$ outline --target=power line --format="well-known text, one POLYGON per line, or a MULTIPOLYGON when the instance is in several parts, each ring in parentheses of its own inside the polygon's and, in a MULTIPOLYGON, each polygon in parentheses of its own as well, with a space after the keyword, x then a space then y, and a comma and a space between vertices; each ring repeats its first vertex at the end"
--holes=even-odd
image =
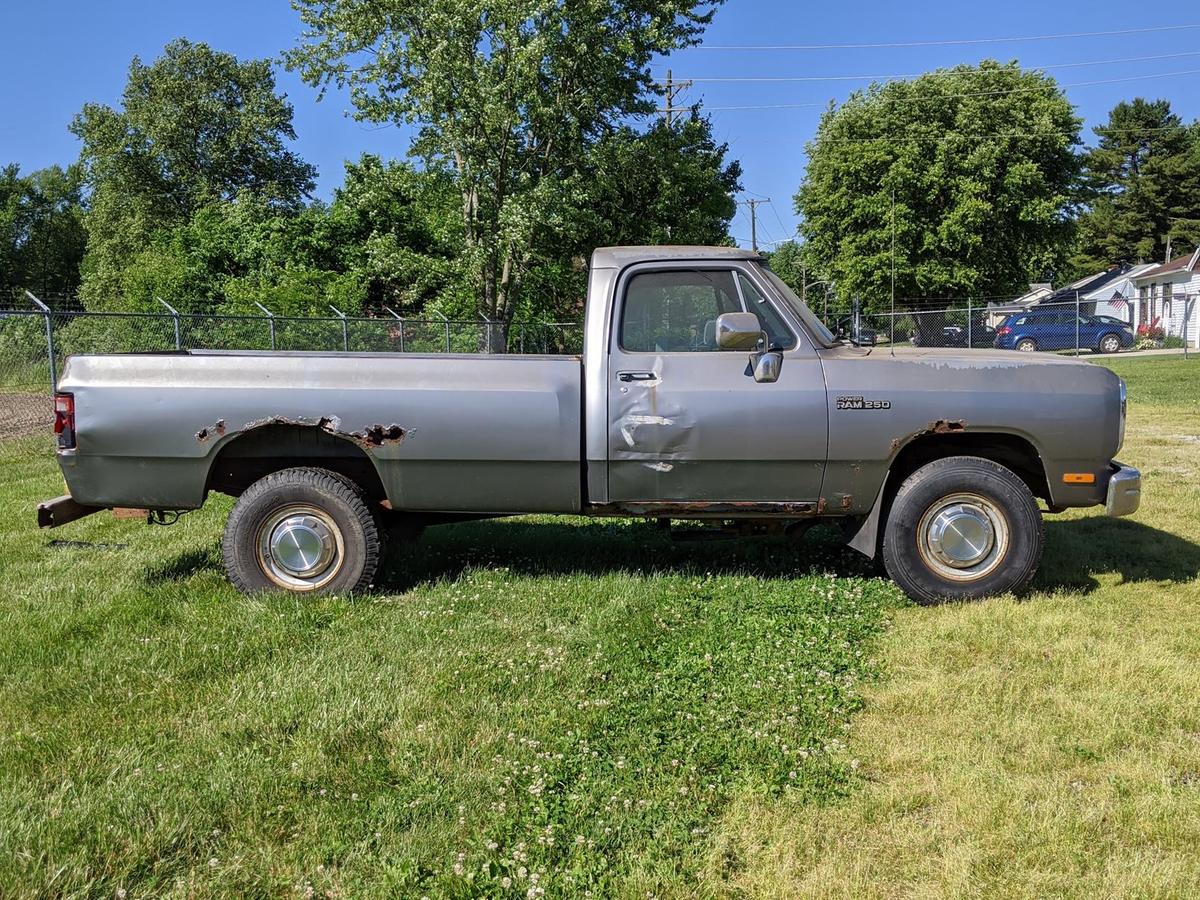
MULTIPOLYGON (((883 98, 886 102, 923 102, 982 96, 994 96, 1023 93, 1040 92, 1046 89, 1044 85, 1039 87, 1006 89, 1001 90, 932 95, 928 97, 905 97, 883 98)), ((1200 74, 1200 69, 1193 69, 1164 73, 1148 74, 1118 78, 1069 83, 1056 85, 1060 88, 1077 88, 1128 82, 1142 80, 1184 76, 1200 74)), ((828 102, 820 103, 740 105, 732 106, 706 106, 705 111, 761 110, 766 109, 790 109, 824 107, 828 106, 828 102)))
POLYGON ((1200 29, 1200 23, 1116 30, 1049 34, 1027 36, 869 43, 794 45, 698 45, 692 49, 716 51, 804 51, 905 48, 916 47, 976 45, 987 44, 1035 42, 1068 39, 1158 33, 1200 29))
MULTIPOLYGON (((910 142, 920 142, 925 141, 942 142, 954 139, 961 139, 975 141, 982 143, 992 140, 1005 139, 1037 139, 1059 137, 1074 137, 1076 132, 1064 131, 1015 131, 989 134, 971 134, 960 132, 951 132, 934 135, 888 135, 866 138, 842 138, 815 136, 813 140, 818 143, 838 143, 842 144, 871 143, 883 141, 910 142)), ((1131 129, 1108 129, 1109 131, 1142 132, 1176 130, 1177 128, 1131 129)))
MULTIPOLYGON (((886 75, 880 74, 780 76, 694 76, 687 82, 728 83, 812 82, 869 80, 888 81, 906 81, 919 78, 929 73, 921 73, 886 75)), ((1028 66, 1022 72, 1033 72, 1053 69, 1074 68, 1142 62, 1200 56, 1200 51, 1189 51, 1178 53, 1065 63, 1028 66)), ((991 75, 995 70, 972 68, 955 74, 970 75, 991 75)), ((940 71, 953 71, 953 67, 943 67, 940 71)))

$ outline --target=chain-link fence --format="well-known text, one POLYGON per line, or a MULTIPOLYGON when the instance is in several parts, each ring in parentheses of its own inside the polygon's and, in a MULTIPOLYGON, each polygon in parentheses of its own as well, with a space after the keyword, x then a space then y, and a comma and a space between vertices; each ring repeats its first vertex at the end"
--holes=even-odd
POLYGON ((826 321, 834 331, 862 345, 898 345, 966 349, 996 349, 1023 352, 1049 352, 1072 355, 1103 354, 1152 349, 1197 349, 1200 333, 1196 295, 1178 294, 1154 316, 1129 300, 1086 301, 1079 298, 1028 303, 976 303, 969 300, 943 306, 943 302, 898 303, 895 312, 863 312, 854 308, 829 311, 826 321))
POLYGON ((582 352, 583 332, 581 323, 518 322, 506 325, 502 323, 402 317, 390 311, 386 316, 317 318, 274 316, 180 314, 164 303, 164 313, 86 312, 71 304, 57 304, 53 310, 31 295, 27 306, 0 305, 0 421, 5 422, 4 435, 13 436, 46 430, 53 418, 49 398, 67 357, 73 354, 166 351, 201 349, 423 353, 474 353, 489 352, 567 354, 582 352))
MULTIPOLYGON (((390 310, 376 316, 309 318, 271 315, 212 315, 179 313, 162 300, 162 313, 86 312, 73 303, 56 302, 54 310, 27 293, 24 305, 0 305, 0 418, 17 425, 32 417, 39 422, 48 415, 45 397, 53 387, 67 355, 75 354, 203 349, 426 353, 475 353, 492 351, 557 354, 582 352, 583 332, 581 323, 497 322, 402 317, 390 310)), ((815 310, 837 332, 861 344, 1092 354, 1155 348, 1197 348, 1200 335, 1197 295, 1178 293, 1151 303, 1117 297, 1101 302, 1080 298, 1036 302, 914 301, 899 302, 894 312, 873 312, 821 302, 815 310)))

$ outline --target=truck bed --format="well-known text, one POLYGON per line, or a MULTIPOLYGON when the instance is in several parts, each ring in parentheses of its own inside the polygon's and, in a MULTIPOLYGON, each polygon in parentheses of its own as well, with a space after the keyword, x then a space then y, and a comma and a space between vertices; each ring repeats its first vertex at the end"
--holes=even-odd
POLYGON ((351 442, 370 456, 393 508, 468 512, 579 511, 581 500, 581 360, 573 356, 440 355, 193 351, 181 353, 78 356, 69 360, 58 388, 75 396, 77 447, 62 457, 71 495, 81 504, 186 509, 202 505, 213 459, 225 448, 256 429, 285 425, 310 426, 351 442))

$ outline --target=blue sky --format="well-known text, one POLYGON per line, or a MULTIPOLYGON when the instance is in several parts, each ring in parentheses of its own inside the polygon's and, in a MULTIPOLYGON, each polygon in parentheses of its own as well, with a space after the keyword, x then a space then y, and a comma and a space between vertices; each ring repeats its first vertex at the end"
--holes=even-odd
MULTIPOLYGON (((1180 8, 1134 7, 1109 0, 980 4, 951 0, 910 4, 864 0, 849 7, 834 3, 804 4, 791 0, 726 0, 700 47, 683 51, 654 68, 661 75, 669 65, 677 79, 697 79, 681 100, 710 106, 716 134, 743 164, 745 196, 770 197, 773 203, 759 207, 759 240, 765 243, 789 238, 796 226, 791 199, 804 171, 804 143, 812 137, 823 105, 870 81, 842 76, 900 76, 984 58, 1018 59, 1026 66, 1048 66, 1085 119, 1086 135, 1118 100, 1139 96, 1167 98, 1188 122, 1200 116, 1200 26, 1200 13, 1189 17, 1180 8), (957 41, 1166 27, 1176 30, 1025 41, 857 48, 740 50, 715 48, 957 41), (699 80, 705 78, 831 78, 786 82, 699 80), (731 109, 726 107, 787 106, 798 108, 731 109)), ((286 0, 125 0, 25 3, 6 0, 0 32, 0 163, 19 162, 24 171, 75 159, 79 148, 66 126, 86 101, 118 104, 131 56, 152 60, 167 41, 181 35, 245 57, 276 57, 296 40, 301 25, 286 0)), ((277 81, 295 106, 296 150, 320 169, 318 195, 327 198, 342 179, 342 161, 367 151, 400 158, 408 151, 404 131, 354 122, 344 96, 331 95, 322 101, 294 75, 280 69, 277 81)), ((743 206, 731 229, 736 239, 749 244, 749 223, 743 206)))

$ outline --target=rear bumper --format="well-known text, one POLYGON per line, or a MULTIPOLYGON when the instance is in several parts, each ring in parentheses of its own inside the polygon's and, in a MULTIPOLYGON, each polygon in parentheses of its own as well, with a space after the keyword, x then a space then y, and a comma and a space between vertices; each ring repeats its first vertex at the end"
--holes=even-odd
POLYGON ((1113 462, 1115 469, 1110 476, 1107 489, 1106 514, 1115 517, 1126 516, 1136 512, 1140 505, 1141 487, 1141 476, 1139 470, 1113 462))
POLYGON ((39 504, 37 508, 37 518, 39 528, 53 528, 101 511, 104 507, 86 506, 78 503, 68 494, 39 504))

